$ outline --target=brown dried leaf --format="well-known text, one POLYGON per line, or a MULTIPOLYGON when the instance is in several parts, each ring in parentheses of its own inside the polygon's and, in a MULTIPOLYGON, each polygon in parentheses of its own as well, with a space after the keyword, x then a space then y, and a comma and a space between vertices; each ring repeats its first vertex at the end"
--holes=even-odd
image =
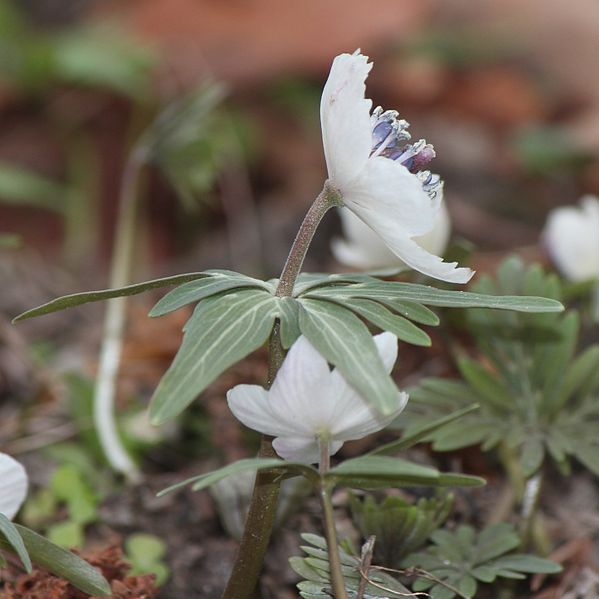
MULTIPOLYGON (((126 576, 131 567, 124 558, 122 549, 116 545, 94 552, 89 552, 84 556, 90 564, 99 568, 110 583, 114 599, 153 599, 157 594, 158 590, 155 585, 154 575, 132 576, 126 576)), ((25 574, 17 575, 13 581, 7 582, 0 594, 0 599, 89 599, 89 596, 75 588, 66 581, 36 567, 31 574, 25 574)))

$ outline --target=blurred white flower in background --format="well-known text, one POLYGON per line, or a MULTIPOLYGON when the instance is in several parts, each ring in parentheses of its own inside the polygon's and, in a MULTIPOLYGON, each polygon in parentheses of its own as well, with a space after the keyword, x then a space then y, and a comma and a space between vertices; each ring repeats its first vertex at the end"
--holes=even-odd
POLYGON ((443 198, 442 182, 439 177, 427 170, 421 170, 435 155, 434 148, 423 139, 410 144, 409 123, 398 118, 398 113, 377 108, 371 114, 372 102, 365 98, 365 81, 372 67, 366 56, 357 52, 352 55, 343 53, 335 58, 321 98, 321 124, 324 150, 329 177, 329 185, 340 192, 344 206, 366 223, 384 242, 391 252, 412 268, 431 277, 455 283, 466 283, 474 273, 469 268, 458 268, 456 263, 446 263, 438 256, 421 247, 415 240, 433 229, 443 198))
POLYGON ((549 215, 543 234, 543 241, 551 258, 564 277, 572 281, 599 280, 599 198, 592 195, 585 195, 580 199, 579 206, 565 206, 552 210, 549 215))
MULTIPOLYGON (((349 267, 359 270, 376 270, 390 268, 398 268, 405 266, 404 262, 391 252, 378 234, 346 208, 339 208, 344 237, 333 239, 331 245, 334 256, 341 263, 349 267)), ((451 229, 451 224, 448 212, 444 204, 442 204, 436 216, 433 229, 427 233, 413 239, 419 246, 432 254, 443 255, 448 245, 451 229)))
MULTIPOLYGON (((385 427, 403 410, 408 399, 408 394, 398 391, 398 408, 391 414, 383 416, 376 412, 345 380, 337 369, 331 370, 327 362, 302 335, 291 347, 269 391, 257 385, 239 384, 227 393, 228 404, 234 415, 245 425, 264 434, 276 437, 273 443, 274 450, 284 459, 312 464, 319 461, 319 442, 329 443, 329 454, 334 455, 346 441, 360 439, 385 427)), ((390 373, 397 358, 397 339, 393 334, 386 332, 373 337, 386 370, 390 373)))
POLYGON ((28 488, 28 478, 25 470, 22 465, 7 454, 0 453, 0 513, 12 520, 17 513, 25 499, 28 488))

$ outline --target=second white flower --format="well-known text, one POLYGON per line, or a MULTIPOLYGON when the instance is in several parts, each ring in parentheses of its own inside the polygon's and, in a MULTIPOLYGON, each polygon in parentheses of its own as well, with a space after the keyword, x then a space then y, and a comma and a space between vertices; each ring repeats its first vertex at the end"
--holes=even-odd
MULTIPOLYGON (((330 455, 336 454, 345 441, 360 439, 385 427, 403 410, 408 399, 408 394, 398 391, 397 409, 387 416, 381 416, 348 384, 337 369, 331 370, 327 362, 308 341, 305 337, 301 336, 290 349, 269 391, 257 385, 239 385, 230 390, 227 395, 228 404, 234 415, 247 426, 264 434, 276 437, 273 443, 274 450, 284 459, 315 464, 319 459, 319 443, 328 443, 330 455)), ((386 332, 373 337, 386 370, 390 373, 397 358, 397 339, 393 334, 386 332)))

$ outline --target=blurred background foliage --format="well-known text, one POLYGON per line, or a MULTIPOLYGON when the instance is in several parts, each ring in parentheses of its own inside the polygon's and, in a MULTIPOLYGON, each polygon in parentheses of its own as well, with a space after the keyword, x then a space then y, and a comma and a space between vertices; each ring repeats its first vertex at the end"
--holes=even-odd
MULTIPOLYGON (((323 175, 318 129, 319 90, 331 56, 359 45, 377 62, 371 78, 374 101, 400 109, 417 136, 426 136, 439 149, 435 167, 444 177, 455 230, 488 250, 533 245, 547 209, 599 189, 595 130, 599 129, 599 97, 586 80, 592 64, 590 23, 599 18, 591 5, 576 19, 555 2, 543 6, 544 18, 529 23, 535 2, 518 16, 512 3, 486 2, 465 14, 459 2, 383 3, 378 19, 355 1, 346 3, 337 27, 315 47, 299 34, 303 27, 317 37, 335 12, 337 0, 320 7, 309 1, 302 9, 272 5, 268 0, 234 4, 228 10, 211 2, 149 0, 132 4, 80 2, 68 8, 53 2, 1 0, 0 11, 0 198, 1 232, 22 237, 25 248, 34 248, 69 268, 105 267, 114 227, 119 182, 126 155, 143 133, 146 140, 174 127, 177 131, 154 143, 149 162, 153 166, 144 192, 146 208, 139 224, 152 248, 141 253, 146 271, 166 270, 169 262, 193 255, 197 266, 240 264, 256 274, 276 272, 280 261, 274 257, 323 175), (577 33, 578 53, 567 47, 547 53, 545 37, 558 28, 577 33), (247 219, 257 225, 265 240, 242 224, 247 219), (294 31, 283 36, 280 24, 294 21, 294 31), (309 20, 319 13, 318 24, 309 20)), ((332 262, 323 242, 314 263, 332 262)))

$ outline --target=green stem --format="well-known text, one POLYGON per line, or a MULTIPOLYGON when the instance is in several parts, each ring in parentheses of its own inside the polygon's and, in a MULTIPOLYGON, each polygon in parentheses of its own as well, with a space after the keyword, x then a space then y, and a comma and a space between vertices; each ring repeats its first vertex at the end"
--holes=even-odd
POLYGON ((297 234, 281 274, 276 292, 277 297, 288 297, 292 296, 295 283, 300 272, 307 252, 316 230, 326 212, 334 206, 340 206, 342 202, 341 194, 327 183, 308 211, 297 234))
POLYGON ((331 485, 324 477, 328 471, 330 466, 329 443, 320 440, 320 452, 319 471, 321 475, 321 481, 319 493, 323 512, 323 516, 325 535, 327 542, 327 549, 329 561, 329 573, 335 599, 348 599, 348 597, 342 572, 339 552, 337 535, 335 526, 333 509, 331 497, 331 485))
MULTIPOLYGON (((126 306, 126 297, 112 299, 107 302, 98 370, 94 392, 94 422, 103 451, 112 468, 124 474, 129 480, 136 481, 140 478, 139 471, 122 444, 118 435, 115 416, 115 401, 116 381, 122 348, 122 340, 125 322, 126 306)), ((144 162, 139 153, 134 151, 127 163, 122 177, 119 207, 112 257, 109 286, 113 288, 122 287, 129 283, 132 264, 140 173, 144 162)))
MULTIPOLYGON (((280 485, 279 478, 281 474, 276 471, 260 470, 256 475, 253 492, 249 507, 244 530, 233 569, 223 595, 223 599, 239 599, 253 597, 274 524, 280 485)), ((280 339, 280 324, 276 322, 270 337, 269 346, 269 369, 267 387, 271 386, 275 376, 283 360, 284 355, 280 339)), ((265 458, 277 457, 272 445, 272 437, 262 435, 259 456, 265 458)))
MULTIPOLYGON (((244 531, 230 577, 221 599, 248 599, 253 596, 259 578, 275 519, 280 483, 276 472, 262 471, 257 473, 244 531)), ((291 296, 306 254, 317 228, 326 212, 332 207, 341 204, 341 195, 325 182, 325 186, 308 211, 297 234, 280 277, 276 293, 277 297, 291 296)), ((284 358, 284 353, 280 338, 280 324, 276 322, 272 332, 269 345, 269 371, 267 388, 271 386, 284 358)), ((259 457, 276 457, 272 444, 272 437, 262 436, 259 457)))
POLYGON ((505 470, 514 493, 514 498, 516 501, 520 501, 523 495, 525 487, 525 480, 520 463, 514 452, 506 443, 501 443, 498 449, 500 460, 505 470))

